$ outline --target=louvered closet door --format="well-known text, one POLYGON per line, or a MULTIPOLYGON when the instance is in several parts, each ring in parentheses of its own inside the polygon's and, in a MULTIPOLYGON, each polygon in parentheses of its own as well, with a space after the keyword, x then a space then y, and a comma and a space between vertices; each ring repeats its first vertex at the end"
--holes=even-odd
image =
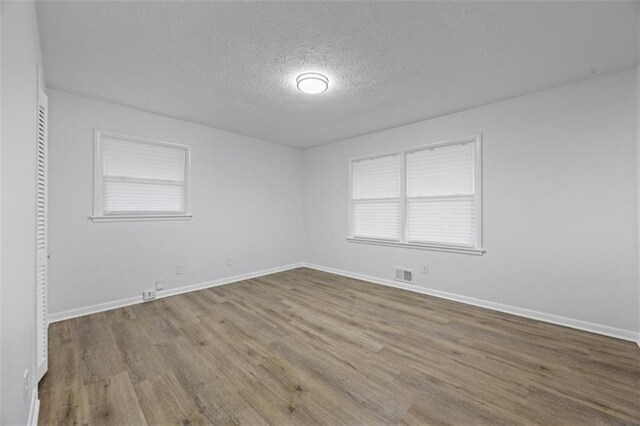
POLYGON ((36 270, 37 286, 36 292, 37 296, 37 340, 36 344, 37 356, 37 377, 38 381, 46 373, 48 362, 48 337, 47 314, 47 284, 48 280, 47 261, 47 163, 48 159, 47 150, 48 135, 47 131, 48 123, 48 100, 45 94, 40 91, 37 116, 37 168, 36 233, 37 255, 36 270))

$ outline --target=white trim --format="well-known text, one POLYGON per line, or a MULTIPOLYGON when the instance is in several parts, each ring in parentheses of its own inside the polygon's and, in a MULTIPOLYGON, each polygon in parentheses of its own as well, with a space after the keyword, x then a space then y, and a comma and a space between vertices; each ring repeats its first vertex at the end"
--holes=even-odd
POLYGON ((94 131, 94 176, 93 183, 94 185, 93 214, 90 218, 95 221, 116 221, 120 220, 129 221, 133 218, 140 218, 148 221, 151 217, 155 220, 168 220, 178 217, 185 219, 191 218, 191 192, 190 188, 191 158, 191 150, 190 146, 166 141, 131 135, 96 128, 94 131), (184 206, 184 211, 176 212, 120 212, 111 214, 107 214, 104 210, 103 201, 103 182, 104 178, 103 147, 102 138, 105 137, 138 143, 156 146, 161 146, 181 150, 185 152, 184 169, 184 189, 185 193, 184 206), (102 220, 107 217, 113 220, 102 220))
POLYGON ((450 145, 462 144, 466 142, 471 143, 475 142, 478 139, 482 139, 482 133, 471 135, 433 142, 424 143, 419 145, 401 149, 397 149, 389 151, 386 151, 371 155, 366 155, 349 157, 348 161, 351 163, 355 161, 366 160, 395 155, 400 155, 404 153, 408 153, 450 145))
POLYGON ((32 391, 32 394, 29 414, 27 426, 37 426, 38 422, 39 413, 40 405, 40 401, 38 398, 37 388, 32 391))
MULTIPOLYGON (((352 242, 374 244, 407 248, 450 252, 455 253, 482 255, 485 251, 483 247, 483 212, 482 205, 483 201, 482 164, 482 133, 475 135, 430 143, 413 148, 366 156, 352 157, 348 158, 349 168, 348 191, 348 232, 347 241, 352 242), (406 156, 410 153, 453 145, 463 145, 469 143, 474 144, 473 194, 462 195, 465 197, 472 197, 474 206, 475 218, 475 241, 473 247, 462 247, 446 244, 436 244, 408 241, 406 236, 407 220, 406 214, 409 197, 406 192, 406 156), (353 198, 353 166, 355 162, 393 156, 400 155, 400 233, 399 240, 385 240, 356 236, 353 230, 353 208, 355 203, 362 203, 369 200, 359 200, 353 198)), ((455 196, 425 197, 428 198, 460 198, 460 194, 455 196)), ((411 199, 422 198, 424 197, 411 197, 411 199)), ((372 203, 379 199, 371 199, 372 203)), ((397 197, 389 200, 397 200, 397 197)))
MULTIPOLYGON (((640 64, 636 70, 636 151, 636 185, 637 195, 636 228, 636 251, 638 286, 638 325, 640 328, 640 64)), ((640 41, 640 25, 638 25, 637 41, 640 41)), ((640 336, 638 336, 637 344, 640 348, 640 336)), ((640 24, 640 17, 637 23, 640 24)))
MULTIPOLYGON (((223 285, 268 275, 302 267, 302 263, 291 264, 224 278, 160 291, 156 292, 156 299, 172 296, 180 294, 223 285)), ((48 315, 49 323, 52 323, 105 311, 136 304, 143 303, 142 295, 127 298, 64 311, 53 313, 48 315)))
POLYGON ((106 216, 89 216, 88 219, 96 223, 99 222, 125 222, 148 221, 155 221, 160 220, 164 221, 169 220, 190 220, 193 216, 189 214, 187 215, 179 214, 181 215, 163 215, 143 214, 138 215, 128 215, 106 216))
MULTIPOLYGON (((377 284, 406 290, 427 295, 471 305, 545 322, 638 343, 640 339, 640 333, 635 331, 617 328, 604 325, 508 305, 423 287, 411 284, 403 284, 395 281, 342 270, 306 262, 292 264, 206 282, 160 291, 156 294, 157 299, 232 283, 294 269, 304 267, 377 284)), ((51 323, 136 304, 143 303, 142 296, 128 298, 55 313, 47 315, 50 323, 51 323)))
POLYGON ((433 244, 411 243, 389 240, 355 237, 348 237, 346 241, 353 243, 369 244, 413 249, 417 249, 435 251, 475 255, 481 256, 485 253, 485 249, 478 249, 470 247, 444 246, 433 244))
POLYGON ((402 284, 395 281, 346 271, 324 266, 303 262, 304 267, 360 280, 376 284, 397 288, 480 307, 523 317, 607 336, 629 341, 637 342, 640 338, 640 332, 612 327, 604 325, 518 307, 489 301, 428 288, 411 284, 402 284))

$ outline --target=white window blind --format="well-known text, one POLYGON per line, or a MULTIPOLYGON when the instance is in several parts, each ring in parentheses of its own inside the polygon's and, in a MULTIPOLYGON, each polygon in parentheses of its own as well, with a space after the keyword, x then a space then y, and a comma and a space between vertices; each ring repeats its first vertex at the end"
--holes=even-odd
POLYGON ((476 239, 476 227, 474 201, 474 160, 475 144, 471 142, 461 144, 447 145, 406 153, 407 211, 406 237, 408 242, 447 244, 474 247, 476 239))
POLYGON ((416 150, 364 159, 353 160, 351 164, 352 172, 351 224, 350 240, 385 240, 394 245, 460 249, 482 252, 481 225, 481 179, 480 136, 433 144, 416 150))
POLYGON ((355 161, 352 165, 352 232, 354 236, 373 238, 398 241, 400 237, 400 174, 401 164, 399 154, 355 161))
POLYGON ((186 146, 126 136, 103 131, 96 131, 96 185, 95 214, 99 216, 186 215, 188 211, 188 193, 187 189, 189 150, 186 146))

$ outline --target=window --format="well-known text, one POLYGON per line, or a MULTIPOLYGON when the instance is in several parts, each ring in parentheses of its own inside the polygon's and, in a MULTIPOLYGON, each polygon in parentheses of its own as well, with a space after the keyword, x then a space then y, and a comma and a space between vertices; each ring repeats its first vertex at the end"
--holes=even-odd
POLYGON ((400 155, 393 155, 355 161, 353 165, 353 235, 357 236, 393 240, 398 240, 400 235, 400 205, 401 199, 400 170, 401 166, 400 155))
POLYGON ((460 252, 482 253, 481 140, 479 136, 459 140, 436 143, 413 150, 351 161, 351 202, 350 208, 351 222, 350 241, 364 242, 460 252))
POLYGON ((94 192, 94 220, 145 219, 178 219, 190 217, 189 210, 188 177, 190 152, 187 146, 124 135, 96 129, 95 136, 94 192))

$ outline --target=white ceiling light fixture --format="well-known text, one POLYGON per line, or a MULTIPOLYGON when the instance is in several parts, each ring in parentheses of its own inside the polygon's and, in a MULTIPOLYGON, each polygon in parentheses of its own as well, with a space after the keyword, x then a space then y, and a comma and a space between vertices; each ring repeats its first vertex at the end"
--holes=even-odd
POLYGON ((296 83, 297 87, 301 92, 309 94, 318 94, 322 93, 328 89, 329 84, 329 80, 325 75, 318 73, 310 72, 308 73, 304 73, 300 75, 296 78, 296 83))

